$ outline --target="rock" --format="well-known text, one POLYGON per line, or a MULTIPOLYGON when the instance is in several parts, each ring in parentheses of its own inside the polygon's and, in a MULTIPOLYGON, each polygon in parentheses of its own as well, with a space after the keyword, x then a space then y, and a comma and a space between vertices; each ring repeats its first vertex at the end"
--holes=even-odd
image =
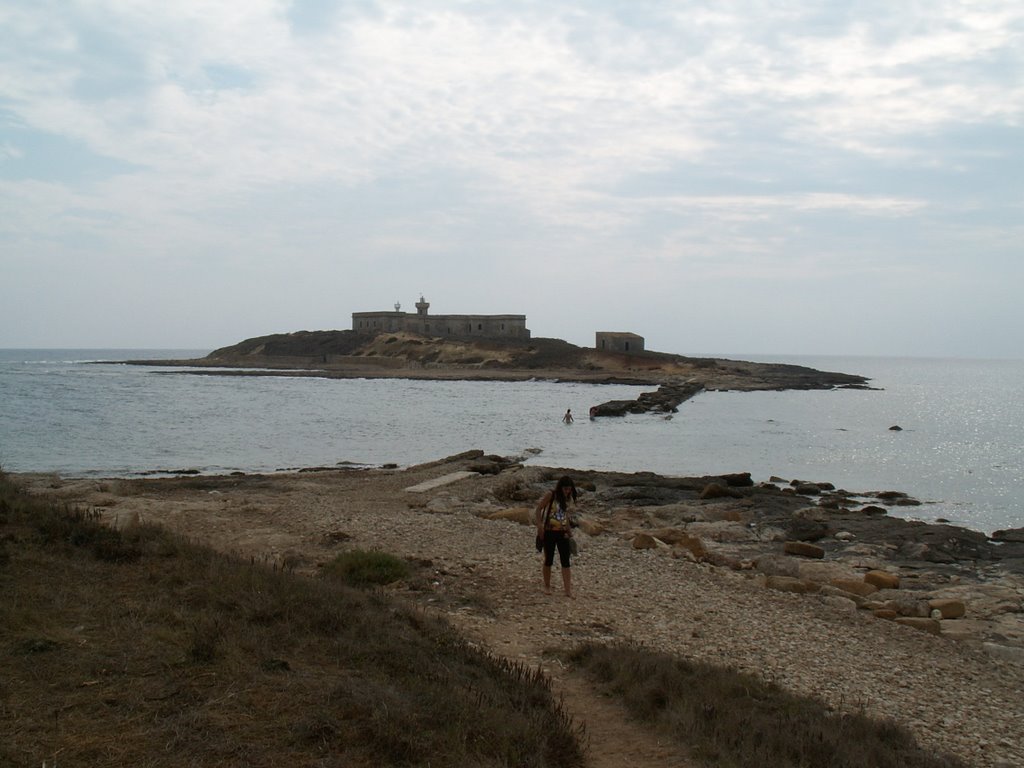
POLYGON ((733 571, 748 570, 753 569, 753 564, 749 561, 743 561, 723 553, 712 551, 708 551, 702 561, 718 567, 728 568, 733 571))
POLYGON ((800 573, 800 564, 792 559, 771 554, 758 556, 754 561, 754 565, 755 569, 769 576, 783 576, 795 578, 799 577, 800 573))
POLYGON ((522 507, 500 510, 484 515, 484 518, 490 520, 505 520, 518 523, 524 525, 534 525, 532 509, 522 507))
POLYGON ((902 431, 902 427, 901 427, 897 425, 894 425, 889 427, 889 431, 902 431))
POLYGON ((635 531, 632 535, 645 534, 655 538, 671 546, 688 535, 683 528, 666 527, 664 528, 655 528, 639 531, 635 531))
POLYGON ((750 542, 758 540, 757 533, 743 524, 724 521, 718 522, 696 522, 687 526, 687 532, 717 542, 750 542))
POLYGON ((867 505, 859 510, 861 514, 870 515, 886 515, 887 511, 882 507, 875 505, 867 505))
POLYGON ((933 616, 935 612, 939 612, 939 618, 946 619, 955 619, 962 618, 966 613, 966 608, 963 602, 958 600, 950 599, 937 598, 928 601, 928 606, 933 616))
POLYGON ((864 607, 866 600, 861 596, 849 592, 837 587, 827 584, 821 586, 819 595, 836 597, 851 602, 857 607, 864 607))
POLYGON ((590 536, 598 536, 604 533, 607 529, 602 523, 585 518, 581 518, 579 521, 579 529, 590 536))
POLYGON ((697 537, 684 534, 683 537, 672 542, 674 549, 679 549, 684 550, 690 554, 696 562, 701 562, 707 559, 709 553, 702 541, 697 537))
POLYGON ((632 548, 637 550, 656 549, 660 545, 664 546, 664 542, 659 542, 659 540, 649 534, 643 533, 633 536, 631 543, 632 548))
POLYGON ((886 608, 882 608, 873 610, 873 615, 878 618, 888 620, 895 620, 899 614, 895 610, 886 608))
POLYGON ((856 539, 856 535, 848 531, 840 531, 835 534, 834 537, 836 540, 846 542, 852 541, 856 539))
POLYGON ((638 414, 650 412, 663 413, 675 413, 680 403, 692 397, 704 389, 703 384, 686 382, 682 384, 663 384, 654 392, 646 392, 639 395, 636 400, 609 401, 592 407, 589 412, 591 417, 623 416, 630 412, 638 414))
POLYGON ((765 587, 779 591, 800 594, 812 594, 820 591, 820 585, 806 580, 784 576, 767 576, 765 582, 765 587))
POLYGON ((900 584, 900 577, 896 574, 885 571, 877 570, 870 570, 864 576, 864 582, 872 585, 878 589, 898 589, 900 584))
POLYGON ((909 617, 928 617, 930 612, 927 601, 919 599, 908 593, 895 590, 881 590, 871 595, 871 600, 865 607, 872 609, 891 609, 896 611, 899 615, 909 617))
POLYGON ((993 532, 991 539, 995 541, 1008 542, 1024 543, 1024 527, 1020 528, 1004 529, 993 532))
POLYGON ((790 540, 808 542, 817 541, 827 536, 829 532, 828 526, 820 522, 803 518, 796 517, 790 521, 786 527, 787 536, 790 540))
POLYGON ((731 489, 718 483, 711 483, 703 488, 698 497, 703 500, 722 498, 743 498, 742 493, 731 489))
POLYGON ((784 551, 786 554, 804 557, 820 559, 824 558, 825 550, 819 546, 799 541, 787 541, 784 545, 784 551))
POLYGON ((474 463, 467 466, 467 470, 481 474, 498 474, 502 471, 503 467, 502 465, 494 461, 485 460, 480 462, 474 463))
POLYGON ((860 580, 852 579, 832 579, 829 584, 846 592, 863 597, 866 597, 877 592, 878 588, 873 585, 860 580))
POLYGON ((857 603, 853 600, 845 596, 833 595, 825 595, 821 597, 822 602, 831 607, 850 612, 855 612, 858 607, 857 603))
POLYGON ((896 623, 935 635, 941 635, 941 626, 939 621, 929 618, 900 616, 894 619, 896 623))
POLYGON ((907 494, 897 491, 882 491, 875 494, 876 498, 885 501, 894 501, 901 498, 906 498, 907 494))
POLYGON ((821 494, 821 490, 816 484, 802 484, 794 487, 795 492, 800 495, 812 496, 821 494))

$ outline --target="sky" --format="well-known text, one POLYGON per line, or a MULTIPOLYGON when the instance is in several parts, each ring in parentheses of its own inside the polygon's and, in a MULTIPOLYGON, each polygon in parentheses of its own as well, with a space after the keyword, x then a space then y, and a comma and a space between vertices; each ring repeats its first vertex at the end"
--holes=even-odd
POLYGON ((1024 354, 1024 7, 1018 0, 857 1, 436 0, 0 0, 0 347, 214 348, 270 333, 351 328, 351 312, 412 308, 422 294, 437 314, 525 314, 532 334, 592 346, 595 331, 628 331, 645 336, 647 349, 684 354, 718 353, 1021 358, 1024 354))

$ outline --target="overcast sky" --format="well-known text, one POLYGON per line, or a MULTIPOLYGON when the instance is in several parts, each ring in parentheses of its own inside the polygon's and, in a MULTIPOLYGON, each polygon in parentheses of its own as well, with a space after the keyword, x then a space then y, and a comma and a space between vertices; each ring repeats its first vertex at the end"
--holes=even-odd
POLYGON ((597 329, 645 335, 648 348, 675 353, 843 354, 998 357, 1024 356, 1024 5, 1018 0, 678 2, 643 0, 387 2, 316 0, 0 0, 0 347, 218 347, 267 333, 350 328, 352 312, 412 307, 422 292, 436 313, 524 313, 532 333, 592 346, 597 329))

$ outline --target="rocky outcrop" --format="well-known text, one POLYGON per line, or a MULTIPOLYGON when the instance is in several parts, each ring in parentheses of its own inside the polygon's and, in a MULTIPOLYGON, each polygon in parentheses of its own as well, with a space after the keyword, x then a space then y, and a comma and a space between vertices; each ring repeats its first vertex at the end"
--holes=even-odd
POLYGON ((600 416, 634 412, 673 413, 679 404, 702 389, 741 390, 867 388, 867 379, 857 375, 820 371, 800 366, 688 357, 651 351, 626 354, 576 346, 561 339, 543 338, 520 339, 438 338, 403 332, 373 335, 348 331, 301 331, 252 338, 214 351, 203 359, 135 360, 126 363, 143 365, 188 366, 194 375, 314 376, 331 378, 388 377, 427 379, 521 380, 543 377, 554 380, 666 385, 636 401, 596 406, 600 416))
MULTIPOLYGON (((768 589, 798 594, 822 601, 823 609, 858 611, 881 620, 898 620, 907 627, 975 643, 986 642, 1024 650, 1024 561, 1014 540, 995 542, 981 533, 945 523, 926 523, 889 515, 887 511, 909 497, 898 491, 855 493, 835 489, 831 483, 773 478, 774 482, 755 485, 747 472, 715 477, 666 477, 650 473, 572 472, 580 487, 587 489, 581 500, 584 524, 620 536, 632 549, 679 557, 711 567, 756 574, 768 589)), ((547 488, 551 477, 567 470, 553 469, 533 489, 537 497, 547 488)))
POLYGON ((679 384, 663 384, 656 391, 642 393, 634 400, 620 400, 610 401, 591 407, 589 414, 591 418, 614 416, 623 416, 629 413, 637 414, 646 413, 675 413, 681 403, 699 393, 705 388, 702 384, 694 382, 679 384))

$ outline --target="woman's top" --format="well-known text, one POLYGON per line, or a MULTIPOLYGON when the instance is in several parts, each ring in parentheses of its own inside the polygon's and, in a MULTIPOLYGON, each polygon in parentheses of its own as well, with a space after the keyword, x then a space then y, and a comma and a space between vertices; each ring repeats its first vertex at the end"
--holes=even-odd
POLYGON ((545 523, 545 530, 558 531, 568 531, 570 526, 568 506, 562 508, 552 500, 547 511, 545 523))

